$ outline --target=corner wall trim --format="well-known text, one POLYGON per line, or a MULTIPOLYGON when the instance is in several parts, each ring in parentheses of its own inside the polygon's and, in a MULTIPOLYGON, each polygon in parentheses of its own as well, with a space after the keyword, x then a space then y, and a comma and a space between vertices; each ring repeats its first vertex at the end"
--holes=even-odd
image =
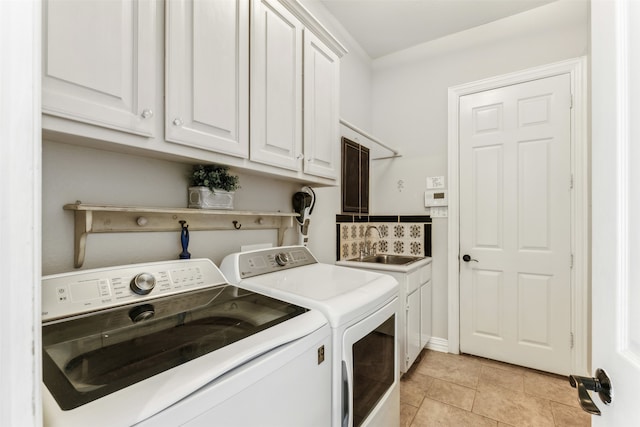
POLYGON ((448 341, 447 339, 438 337, 432 337, 429 341, 425 347, 427 349, 440 352, 448 353, 449 346, 448 341))

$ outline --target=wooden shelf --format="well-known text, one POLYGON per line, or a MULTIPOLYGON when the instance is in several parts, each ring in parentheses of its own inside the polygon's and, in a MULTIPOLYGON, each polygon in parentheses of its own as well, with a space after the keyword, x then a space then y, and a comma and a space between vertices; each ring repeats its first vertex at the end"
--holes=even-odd
POLYGON ((293 226, 293 219, 299 215, 295 213, 211 210, 179 208, 138 207, 127 207, 76 203, 64 205, 63 209, 74 211, 75 219, 74 234, 74 265, 77 269, 82 266, 85 256, 87 234, 94 233, 152 232, 181 231, 180 221, 186 221, 190 231, 213 230, 251 230, 278 229, 278 244, 282 246, 285 231, 293 226))

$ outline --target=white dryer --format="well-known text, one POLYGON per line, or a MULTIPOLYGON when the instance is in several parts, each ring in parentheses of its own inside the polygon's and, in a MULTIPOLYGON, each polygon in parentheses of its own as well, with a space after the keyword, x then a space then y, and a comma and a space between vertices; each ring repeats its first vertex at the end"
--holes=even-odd
POLYGON ((333 333, 332 427, 376 426, 381 427, 397 427, 400 421, 399 402, 399 370, 397 357, 398 317, 399 304, 398 297, 399 285, 392 276, 328 264, 320 263, 305 246, 288 246, 235 253, 225 257, 220 267, 229 281, 242 287, 293 303, 316 309, 326 315, 333 333))

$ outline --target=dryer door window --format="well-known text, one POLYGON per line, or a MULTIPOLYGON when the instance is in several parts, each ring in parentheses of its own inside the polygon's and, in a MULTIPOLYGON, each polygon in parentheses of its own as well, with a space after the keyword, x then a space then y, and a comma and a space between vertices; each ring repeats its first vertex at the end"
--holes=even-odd
POLYGON ((359 340, 353 346, 353 423, 354 427, 360 426, 385 394, 394 384, 395 376, 395 316, 394 314, 375 329, 359 340))

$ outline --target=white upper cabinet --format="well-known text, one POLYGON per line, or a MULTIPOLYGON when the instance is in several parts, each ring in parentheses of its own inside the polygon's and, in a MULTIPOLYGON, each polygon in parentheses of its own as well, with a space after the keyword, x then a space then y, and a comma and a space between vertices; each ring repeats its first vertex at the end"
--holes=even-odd
POLYGON ((166 140, 194 147, 246 158, 249 150, 249 0, 171 0, 166 3, 166 53, 165 136, 166 140))
POLYGON ((253 0, 251 32, 251 107, 250 160, 296 171, 301 170, 302 146, 302 23, 277 0, 253 0))
POLYGON ((304 173, 332 179, 337 178, 338 164, 337 156, 340 138, 339 131, 339 57, 325 45, 321 40, 305 28, 304 36, 304 173))
POLYGON ((156 2, 151 0, 119 0, 97 1, 71 0, 48 0, 43 3, 43 84, 42 105, 44 113, 109 128, 146 136, 153 136, 154 123, 157 118, 154 110, 156 73, 155 65, 156 45, 156 2))
POLYGON ((339 161, 339 58, 347 51, 298 0, 70 0, 43 0, 43 138, 162 158, 172 157, 205 163, 221 163, 238 169, 319 185, 335 185, 339 161))

